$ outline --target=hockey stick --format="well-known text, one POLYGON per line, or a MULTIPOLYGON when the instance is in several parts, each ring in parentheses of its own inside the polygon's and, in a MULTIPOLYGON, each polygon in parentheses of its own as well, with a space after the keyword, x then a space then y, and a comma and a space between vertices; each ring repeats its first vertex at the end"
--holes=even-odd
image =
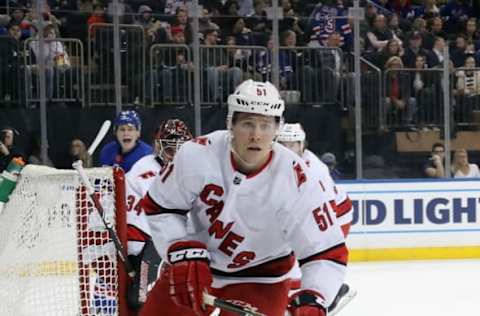
POLYGON ((250 308, 222 299, 216 297, 207 293, 203 293, 203 300, 206 305, 214 306, 226 311, 232 312, 238 315, 249 316, 267 316, 255 311, 250 308))
POLYGON ((102 125, 96 136, 94 140, 91 144, 87 151, 90 156, 93 155, 93 154, 98 146, 101 142, 107 133, 110 128, 111 124, 111 121, 109 120, 105 120, 102 125))
POLYGON ((132 266, 128 259, 127 254, 117 235, 113 229, 112 224, 105 219, 104 214, 104 210, 97 195, 95 195, 95 191, 86 173, 81 160, 76 160, 71 166, 79 173, 82 183, 86 187, 87 193, 90 197, 104 224, 116 248, 117 254, 122 262, 124 264, 129 276, 133 279, 135 276, 135 271, 132 266))
POLYGON ((335 308, 331 311, 329 310, 328 316, 332 316, 337 314, 357 295, 357 291, 353 290, 348 292, 347 292, 342 299, 335 308))

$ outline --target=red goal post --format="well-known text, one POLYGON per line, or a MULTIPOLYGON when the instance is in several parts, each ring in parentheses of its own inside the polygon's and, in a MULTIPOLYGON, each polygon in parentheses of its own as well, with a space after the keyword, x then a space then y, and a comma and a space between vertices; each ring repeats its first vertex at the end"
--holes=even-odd
MULTIPOLYGON (((112 315, 127 316, 126 297, 127 275, 123 266, 117 258, 115 248, 76 171, 72 170, 60 170, 48 167, 28 165, 23 170, 16 187, 0 216, 0 316, 7 315, 112 315)), ((105 217, 115 226, 116 232, 124 247, 126 247, 126 213, 124 172, 119 168, 94 168, 85 170, 105 210, 105 217)))

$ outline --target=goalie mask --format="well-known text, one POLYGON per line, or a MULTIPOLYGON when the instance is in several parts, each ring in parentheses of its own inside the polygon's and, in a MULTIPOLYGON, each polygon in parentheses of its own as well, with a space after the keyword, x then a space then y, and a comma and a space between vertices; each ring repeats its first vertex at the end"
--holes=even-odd
POLYGON ((183 143, 193 138, 192 135, 187 126, 184 122, 178 119, 171 119, 164 121, 160 124, 155 133, 154 140, 155 142, 157 155, 162 161, 167 162, 171 161, 183 143))

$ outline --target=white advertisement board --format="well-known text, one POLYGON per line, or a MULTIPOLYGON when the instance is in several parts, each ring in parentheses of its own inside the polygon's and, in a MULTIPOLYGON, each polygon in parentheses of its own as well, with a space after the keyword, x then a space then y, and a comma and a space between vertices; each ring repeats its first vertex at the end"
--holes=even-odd
POLYGON ((416 249, 428 249, 434 251, 441 249, 445 256, 450 256, 444 252, 453 247, 461 251, 473 251, 480 256, 480 179, 470 180, 462 180, 452 179, 450 180, 360 181, 344 181, 339 183, 348 193, 353 203, 354 211, 351 231, 347 241, 350 249, 366 251, 375 249, 390 250, 401 250, 404 254, 416 249))

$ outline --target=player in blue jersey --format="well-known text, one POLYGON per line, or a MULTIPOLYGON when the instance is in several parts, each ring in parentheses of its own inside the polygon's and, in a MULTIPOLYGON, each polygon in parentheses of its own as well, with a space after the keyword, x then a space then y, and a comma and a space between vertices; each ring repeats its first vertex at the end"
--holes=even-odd
POLYGON ((128 172, 135 162, 141 158, 152 153, 153 153, 153 148, 148 144, 140 140, 141 130, 141 121, 136 111, 130 110, 120 112, 114 120, 114 126, 115 140, 105 145, 102 149, 100 155, 100 164, 103 166, 108 166, 119 165, 126 172, 128 172))

